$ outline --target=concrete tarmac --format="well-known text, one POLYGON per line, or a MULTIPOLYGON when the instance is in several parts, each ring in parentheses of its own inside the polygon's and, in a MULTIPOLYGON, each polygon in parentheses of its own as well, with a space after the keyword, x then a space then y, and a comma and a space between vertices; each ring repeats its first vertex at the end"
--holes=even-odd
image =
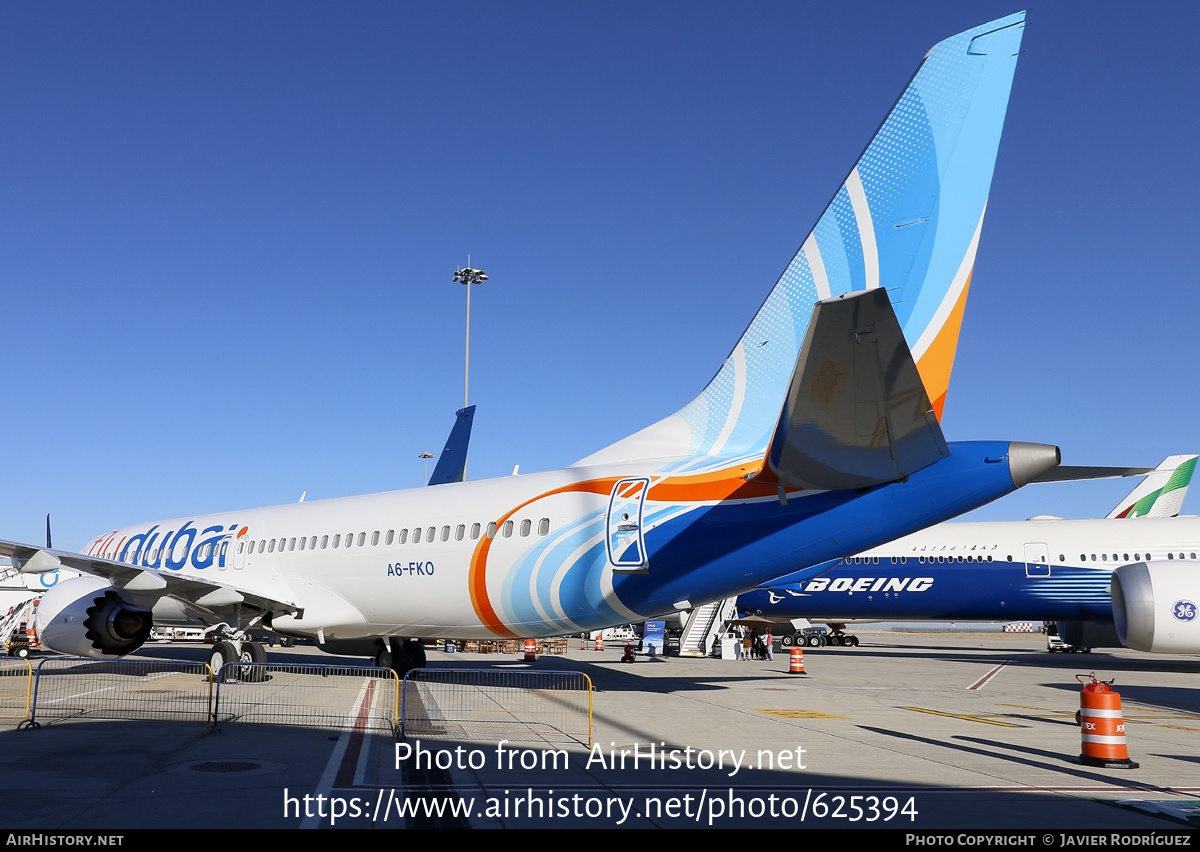
MULTIPOLYGON (((564 670, 587 673, 594 685, 594 748, 580 740, 543 745, 489 740, 408 740, 407 759, 398 761, 393 738, 379 734, 232 722, 206 737, 199 723, 71 719, 30 731, 2 730, 0 758, 10 793, 0 805, 0 824, 9 829, 63 830, 80 829, 350 827, 816 827, 918 829, 1181 829, 1200 809, 1200 696, 1194 686, 1200 658, 1109 650, 1072 656, 1046 653, 1043 637, 999 634, 860 634, 861 647, 804 649, 805 675, 790 675, 787 655, 777 653, 773 662, 638 658, 633 664, 620 663, 621 650, 581 651, 576 640, 566 657, 543 656, 529 665, 518 656, 429 653, 431 667, 564 670), (1138 769, 1105 769, 1081 765, 1077 674, 1093 672, 1122 694, 1130 755, 1138 769), (415 766, 417 753, 434 767, 415 766)), ((208 655, 201 645, 178 643, 147 647, 140 656, 198 660, 208 655)), ((342 663, 309 647, 270 650, 269 662, 342 663)))

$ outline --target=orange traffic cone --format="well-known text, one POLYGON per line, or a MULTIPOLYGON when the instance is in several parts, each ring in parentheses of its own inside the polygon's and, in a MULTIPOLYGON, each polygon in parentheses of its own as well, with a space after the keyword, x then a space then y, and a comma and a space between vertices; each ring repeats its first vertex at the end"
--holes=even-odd
POLYGON ((594 651, 604 651, 603 640, 602 636, 598 636, 595 640, 594 651))
POLYGON ((1128 756, 1120 695, 1110 688, 1111 681, 1107 683, 1100 681, 1093 674, 1075 676, 1082 685, 1080 718, 1082 741, 1079 761, 1085 765, 1108 768, 1138 768, 1139 764, 1130 760, 1128 756))
POLYGON ((525 639, 525 647, 524 662, 535 662, 536 658, 537 644, 535 639, 525 639))
POLYGON ((802 647, 792 647, 790 651, 790 664, 789 673, 794 674, 804 674, 803 651, 802 647))

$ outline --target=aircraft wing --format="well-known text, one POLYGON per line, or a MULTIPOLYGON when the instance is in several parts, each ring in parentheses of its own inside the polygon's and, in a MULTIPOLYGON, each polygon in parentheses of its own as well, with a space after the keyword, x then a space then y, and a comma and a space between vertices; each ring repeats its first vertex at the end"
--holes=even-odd
POLYGON ((765 459, 770 470, 783 486, 833 490, 859 488, 897 481, 950 455, 941 428, 885 289, 873 288, 817 302, 793 371, 790 386, 765 459))
POLYGON ((268 611, 296 612, 302 608, 294 602, 272 598, 240 584, 199 578, 193 575, 183 575, 176 572, 131 565, 98 557, 44 547, 0 540, 0 556, 9 557, 21 573, 40 574, 66 568, 109 580, 117 588, 131 592, 175 597, 203 607, 218 607, 244 603, 268 611))

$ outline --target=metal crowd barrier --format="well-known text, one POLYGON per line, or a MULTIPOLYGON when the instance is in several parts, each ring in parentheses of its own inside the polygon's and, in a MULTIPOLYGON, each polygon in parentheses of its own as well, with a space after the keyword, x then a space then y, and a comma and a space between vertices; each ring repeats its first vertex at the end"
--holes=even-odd
POLYGON ((212 672, 205 663, 169 660, 123 659, 104 660, 65 658, 50 658, 39 662, 35 669, 29 720, 31 724, 76 717, 111 719, 159 720, 208 722, 212 705, 212 672))
POLYGON ((400 737, 506 740, 513 742, 585 742, 591 748, 592 730, 592 684, 587 675, 578 672, 419 669, 408 672, 403 682, 399 726, 400 737))
POLYGON ((310 664, 290 665, 232 662, 223 665, 217 674, 212 719, 213 726, 226 722, 270 724, 349 730, 382 731, 392 735, 396 730, 399 704, 399 680, 394 670, 374 667, 346 667, 310 664))
POLYGON ((31 719, 32 696, 34 679, 32 664, 26 659, 0 659, 0 719, 16 721, 23 724, 31 719))

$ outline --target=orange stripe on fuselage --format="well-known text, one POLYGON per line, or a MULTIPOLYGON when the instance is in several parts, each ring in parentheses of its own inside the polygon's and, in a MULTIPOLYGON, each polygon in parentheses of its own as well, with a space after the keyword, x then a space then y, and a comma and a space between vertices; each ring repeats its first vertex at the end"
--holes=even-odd
MULTIPOLYGON (((472 606, 483 625, 501 638, 518 638, 517 634, 507 628, 496 613, 487 592, 486 575, 486 562, 492 540, 485 535, 478 544, 472 556, 468 580, 472 606)), ((579 482, 547 491, 516 506, 496 521, 497 535, 503 523, 525 507, 543 498, 566 493, 588 493, 609 494, 619 478, 613 477, 604 479, 579 482)))
MULTIPOLYGON (((647 498, 664 503, 697 503, 776 496, 777 489, 774 485, 745 480, 746 474, 760 470, 762 462, 758 461, 707 473, 664 478, 651 484, 647 498)), ((477 545, 472 556, 468 580, 472 606, 483 625, 501 638, 518 638, 516 634, 504 625, 491 603, 487 590, 487 560, 492 540, 484 536, 477 545)), ((609 495, 621 477, 609 477, 602 479, 583 481, 547 491, 516 506, 496 521, 498 533, 501 526, 522 509, 541 499, 565 493, 589 493, 609 495)), ((636 493, 641 483, 631 483, 632 490, 622 489, 629 496, 636 493)))

